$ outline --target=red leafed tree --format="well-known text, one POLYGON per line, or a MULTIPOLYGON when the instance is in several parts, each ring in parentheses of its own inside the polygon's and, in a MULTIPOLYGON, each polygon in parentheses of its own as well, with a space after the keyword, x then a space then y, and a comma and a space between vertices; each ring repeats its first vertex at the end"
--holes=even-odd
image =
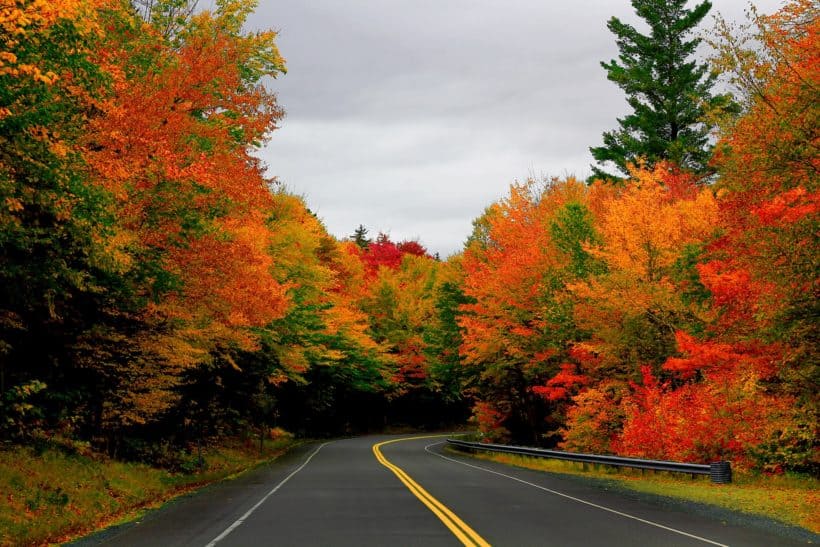
POLYGON ((771 378, 777 371, 777 362, 781 348, 777 345, 766 345, 754 340, 743 343, 728 343, 713 339, 704 341, 698 340, 685 332, 677 331, 676 336, 678 351, 684 355, 680 357, 671 357, 663 364, 663 369, 675 373, 683 379, 691 379, 699 373, 708 374, 715 371, 732 372, 741 369, 745 369, 761 379, 771 378))
POLYGON ((368 274, 372 277, 378 273, 379 268, 383 266, 394 270, 398 268, 401 263, 402 259, 405 255, 426 257, 431 258, 425 247, 417 241, 411 240, 398 243, 394 243, 387 234, 381 233, 374 241, 368 244, 366 248, 362 251, 361 257, 365 264, 368 274))
POLYGON ((392 242, 386 234, 380 233, 376 240, 369 244, 362 257, 368 272, 371 276, 375 275, 382 266, 387 268, 396 269, 401 263, 403 253, 396 244, 392 242))
POLYGON ((706 373, 706 381, 673 388, 668 382, 662 383, 645 366, 641 385, 633 384, 633 393, 621 403, 625 413, 624 429, 612 445, 615 452, 628 456, 698 462, 729 460, 745 468, 758 465, 755 454, 766 441, 789 425, 793 401, 767 393, 765 387, 751 370, 737 371, 715 370, 706 373))
MULTIPOLYGON (((723 235, 708 247, 704 262, 698 266, 701 282, 710 291, 717 315, 700 350, 681 339, 684 361, 671 361, 670 367, 690 366, 718 346, 734 356, 728 362, 717 357, 711 361, 732 368, 731 363, 758 363, 752 367, 768 404, 776 400, 792 404, 791 420, 766 440, 760 441, 759 460, 770 465, 787 465, 799 468, 819 465, 815 441, 817 429, 817 307, 819 292, 817 255, 820 153, 817 137, 817 90, 820 85, 820 24, 815 3, 809 0, 793 0, 772 16, 753 15, 752 23, 744 35, 733 35, 725 24, 719 30, 717 68, 729 75, 745 102, 745 112, 737 119, 724 124, 714 160, 720 174, 717 189, 723 235)), ((742 374, 732 381, 741 382, 742 374)))
POLYGON ((402 258, 406 255, 431 258, 426 248, 417 241, 413 240, 409 240, 398 243, 394 243, 387 234, 380 233, 375 241, 369 243, 363 252, 362 257, 370 276, 375 276, 381 266, 396 270, 402 262, 402 258))
POLYGON ((560 366, 560 371, 547 381, 545 385, 532 387, 533 391, 551 401, 555 401, 567 399, 571 393, 584 386, 590 383, 590 378, 585 375, 578 373, 576 365, 571 363, 565 363, 560 366))
POLYGON ((397 246, 398 250, 402 253, 417 256, 430 257, 428 251, 422 244, 415 240, 408 240, 400 242, 397 246))
POLYGON ((816 15, 816 4, 808 0, 793 0, 772 16, 755 16, 750 29, 742 36, 732 35, 724 25, 716 61, 718 68, 728 73, 745 101, 746 112, 737 120, 725 125, 714 162, 720 170, 719 190, 722 224, 725 234, 711 248, 710 261, 700 268, 704 283, 713 292, 723 314, 720 328, 744 336, 761 330, 792 345, 816 334, 816 321, 812 320, 818 296, 816 251, 817 247, 818 175, 820 155, 816 133, 817 91, 820 80, 820 23, 816 15))

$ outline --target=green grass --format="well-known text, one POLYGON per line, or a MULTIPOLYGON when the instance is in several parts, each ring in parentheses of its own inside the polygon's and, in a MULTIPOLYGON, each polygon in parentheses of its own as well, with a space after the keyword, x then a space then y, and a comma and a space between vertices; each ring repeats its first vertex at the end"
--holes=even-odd
POLYGON ((120 462, 97 456, 70 455, 58 449, 35 450, 29 447, 13 447, 0 451, 0 545, 39 545, 65 541, 115 522, 131 518, 146 508, 155 506, 195 488, 233 475, 278 456, 295 443, 289 436, 267 441, 261 453, 257 441, 234 441, 202 451, 206 465, 201 472, 175 473, 141 464, 120 462))
POLYGON ((820 481, 809 476, 788 474, 771 476, 735 473, 731 484, 712 484, 708 477, 699 476, 694 479, 689 476, 662 472, 644 472, 607 466, 592 466, 571 462, 504 454, 476 453, 473 457, 543 471, 605 479, 631 490, 713 505, 728 509, 771 518, 807 529, 820 534, 820 481))

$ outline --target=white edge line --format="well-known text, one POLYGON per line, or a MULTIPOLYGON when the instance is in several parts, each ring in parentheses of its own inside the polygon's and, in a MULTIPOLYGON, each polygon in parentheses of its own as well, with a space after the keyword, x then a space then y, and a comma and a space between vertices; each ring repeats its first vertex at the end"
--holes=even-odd
POLYGON ((729 547, 729 546, 695 535, 648 520, 625 513, 556 491, 524 480, 519 478, 476 465, 457 460, 437 453, 430 450, 430 447, 444 443, 440 442, 430 444, 425 447, 425 451, 446 460, 462 465, 504 477, 533 487, 577 502, 627 518, 631 519, 694 539, 720 547, 729 547))
POLYGON ((205 547, 212 547, 222 540, 238 527, 260 506, 272 495, 280 489, 287 481, 304 468, 321 449, 332 441, 322 444, 311 453, 303 463, 280 482, 253 506, 220 534, 208 543, 205 547))

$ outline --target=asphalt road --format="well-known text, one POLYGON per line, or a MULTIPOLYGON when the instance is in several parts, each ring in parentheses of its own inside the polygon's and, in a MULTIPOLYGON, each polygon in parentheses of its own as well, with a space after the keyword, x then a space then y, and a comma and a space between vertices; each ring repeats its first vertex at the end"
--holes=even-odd
POLYGON ((471 545, 548 546, 695 546, 724 545, 777 546, 804 545, 813 538, 783 535, 780 529, 745 525, 726 518, 725 512, 715 516, 644 496, 633 496, 603 488, 594 482, 530 471, 472 459, 444 451, 441 437, 402 440, 408 435, 354 438, 300 447, 273 463, 231 481, 219 483, 148 514, 137 522, 117 527, 75 542, 75 546, 104 545, 131 546, 246 546, 269 545, 328 546, 445 546, 471 545))

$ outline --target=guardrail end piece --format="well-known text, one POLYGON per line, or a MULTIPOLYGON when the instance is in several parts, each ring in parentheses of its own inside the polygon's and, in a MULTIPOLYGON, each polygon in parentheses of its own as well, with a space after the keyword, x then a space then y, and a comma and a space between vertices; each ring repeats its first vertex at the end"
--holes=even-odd
POLYGON ((731 462, 723 461, 710 463, 710 474, 711 482, 719 484, 727 484, 732 482, 731 462))

